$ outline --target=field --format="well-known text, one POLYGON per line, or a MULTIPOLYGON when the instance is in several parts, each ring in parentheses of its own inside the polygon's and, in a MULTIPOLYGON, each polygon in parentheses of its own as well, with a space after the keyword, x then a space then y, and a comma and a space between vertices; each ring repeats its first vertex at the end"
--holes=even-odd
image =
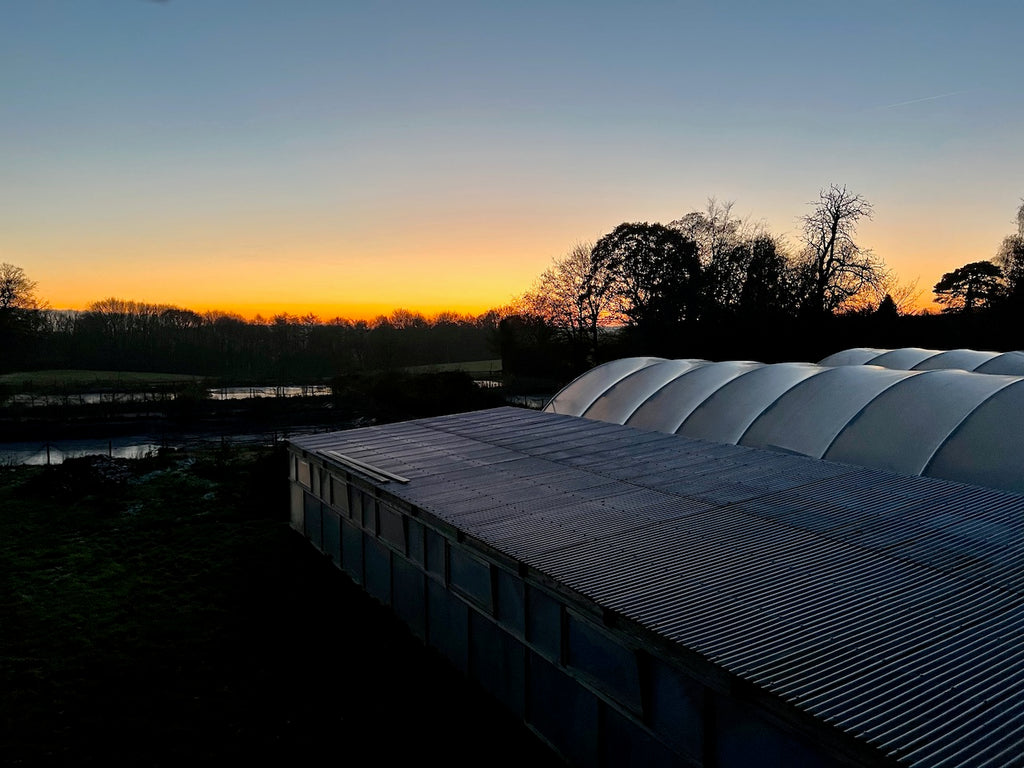
POLYGON ((0 690, 0 750, 5 765, 202 765, 238 760, 280 760, 296 766, 361 754, 383 764, 407 763, 559 765, 525 728, 461 678, 288 527, 284 452, 279 448, 242 448, 228 445, 198 454, 172 453, 132 461, 90 457, 50 468, 0 468, 0 690))
POLYGON ((426 373, 446 371, 463 371, 477 378, 483 375, 498 374, 502 371, 502 360, 498 359, 488 360, 413 366, 406 367, 404 370, 410 373, 426 373))
POLYGON ((43 388, 59 388, 136 389, 150 386, 183 383, 197 380, 199 377, 183 374, 78 370, 44 370, 9 373, 0 375, 0 386, 16 390, 28 387, 43 388))

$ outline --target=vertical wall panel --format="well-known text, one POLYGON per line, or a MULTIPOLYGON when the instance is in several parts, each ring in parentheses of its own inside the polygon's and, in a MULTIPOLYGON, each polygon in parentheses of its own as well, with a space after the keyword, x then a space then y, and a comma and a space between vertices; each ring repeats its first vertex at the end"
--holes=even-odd
POLYGON ((364 550, 364 565, 365 587, 367 591, 381 602, 387 605, 391 603, 391 550, 384 544, 368 534, 364 534, 363 546, 364 550))
POLYGON ((343 570, 358 584, 363 584, 364 580, 363 571, 363 532, 352 523, 342 519, 342 562, 343 570))
POLYGON ((467 553, 460 545, 450 545, 449 550, 449 577, 452 588, 456 590, 473 601, 489 614, 493 612, 493 597, 490 566, 485 562, 467 553))
POLYGON ((427 579, 428 607, 428 643, 446 657, 465 675, 468 671, 468 606, 452 594, 442 585, 432 579, 427 579))
POLYGON ((446 544, 444 537, 431 529, 427 529, 426 548, 427 570, 432 574, 443 580, 446 578, 446 556, 445 552, 446 544))
POLYGON ((487 691, 516 716, 522 718, 525 713, 525 702, 526 648, 487 618, 475 611, 470 611, 470 674, 487 691))
POLYGON ((392 605, 397 616, 422 640, 426 640, 426 605, 425 576, 415 565, 401 557, 392 557, 392 605))
POLYGON ((720 768, 747 768, 753 764, 765 768, 791 768, 796 765, 802 768, 827 768, 835 763, 827 761, 795 738, 758 717, 756 713, 729 698, 715 696, 715 737, 712 745, 714 765, 720 768))
POLYGON ((331 491, 332 505, 339 510, 340 514, 347 517, 351 516, 351 510, 349 500, 349 486, 345 481, 333 476, 332 475, 331 480, 332 489, 331 491))
POLYGON ((696 760, 701 759, 704 753, 705 710, 705 690, 703 686, 667 664, 649 656, 646 660, 649 682, 648 721, 652 729, 659 734, 678 751, 696 760))
POLYGON ((304 492, 303 497, 304 533, 318 549, 322 549, 322 520, 321 503, 312 493, 304 492))
POLYGON ((340 520, 338 513, 327 505, 322 505, 323 550, 336 565, 341 563, 341 543, 340 520))
POLYGON ((502 625, 520 637, 525 637, 526 632, 525 609, 525 587, 521 579, 516 575, 498 567, 496 571, 497 577, 497 616, 502 625))
POLYGON ((566 626, 566 663, 591 679, 595 685, 641 716, 643 705, 637 660, 634 652, 620 644, 588 620, 567 611, 566 626))
POLYGON ((387 504, 379 503, 378 508, 379 532, 381 537, 387 541, 396 549, 404 555, 406 551, 406 542, 405 529, 402 514, 397 510, 387 504))
POLYGON ((626 768, 679 768, 694 764, 676 754, 629 719, 607 705, 603 705, 602 718, 602 765, 626 768))
POLYGON ((300 533, 304 533, 303 494, 302 488, 295 484, 290 485, 290 523, 292 528, 300 533))
POLYGON ((551 660, 560 663, 562 658, 561 609, 560 603, 540 590, 530 587, 527 593, 527 640, 551 660))
POLYGON ((411 518, 407 518, 407 554, 410 559, 422 567, 426 566, 425 539, 425 530, 423 525, 417 521, 411 518))
POLYGON ((569 760, 572 765, 586 767, 599 765, 598 737, 599 731, 598 700, 595 696, 557 668, 532 652, 528 657, 527 720, 569 760))

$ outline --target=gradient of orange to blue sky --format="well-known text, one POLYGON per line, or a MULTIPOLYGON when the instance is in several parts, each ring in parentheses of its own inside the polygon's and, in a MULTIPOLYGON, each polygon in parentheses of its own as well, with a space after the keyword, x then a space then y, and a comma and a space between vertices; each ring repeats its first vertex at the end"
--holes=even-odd
POLYGON ((624 221, 670 221, 716 197, 796 242, 797 220, 822 187, 838 182, 870 199, 877 213, 860 234, 905 283, 917 279, 927 301, 941 273, 994 254, 1024 195, 1024 2, 729 2, 533 2, 366 2, 343 0, 2 0, 0 50, 0 260, 23 267, 53 307, 79 308, 106 297, 269 315, 281 311, 356 318, 404 307, 431 314, 444 309, 475 313, 508 302, 578 241, 594 240, 624 221))

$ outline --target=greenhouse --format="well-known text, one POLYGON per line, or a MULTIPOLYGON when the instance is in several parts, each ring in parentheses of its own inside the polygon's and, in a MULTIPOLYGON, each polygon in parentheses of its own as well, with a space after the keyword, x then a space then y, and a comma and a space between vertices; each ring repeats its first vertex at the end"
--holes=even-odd
POLYGON ((916 348, 907 348, 891 350, 868 348, 853 348, 838 352, 821 360, 819 364, 826 366, 855 365, 870 365, 902 370, 921 370, 954 369, 1001 375, 1024 376, 1024 351, 1013 351, 1003 353, 965 349, 939 350, 916 348))
POLYGON ((940 351, 910 348, 898 350, 853 349, 831 356, 819 364, 799 363, 765 364, 747 361, 668 360, 657 358, 628 358, 596 367, 569 384, 546 405, 547 411, 723 443, 770 449, 909 475, 927 476, 1024 493, 1024 352, 994 353, 965 350, 940 351), (1010 375, 1016 364, 1021 372, 1010 375))

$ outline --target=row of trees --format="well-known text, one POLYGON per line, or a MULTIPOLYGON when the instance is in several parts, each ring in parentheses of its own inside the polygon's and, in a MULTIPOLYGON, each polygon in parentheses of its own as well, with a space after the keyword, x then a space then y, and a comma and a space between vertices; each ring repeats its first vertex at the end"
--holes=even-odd
POLYGON ((892 276, 880 258, 857 241, 857 225, 874 214, 870 202, 843 186, 833 185, 821 191, 812 211, 801 219, 801 241, 795 250, 760 224, 734 217, 731 204, 710 200, 705 210, 691 212, 666 225, 655 223, 623 223, 593 244, 579 244, 545 271, 522 301, 523 310, 558 328, 573 345, 594 357, 601 329, 622 324, 634 336, 656 346, 696 323, 767 320, 790 317, 811 321, 833 313, 877 307, 887 294, 894 294, 905 303, 912 299, 912 290, 895 291, 892 276))
MULTIPOLYGON (((734 217, 731 204, 710 200, 705 210, 691 212, 668 224, 623 223, 595 243, 579 243, 565 256, 554 261, 521 300, 521 312, 553 327, 578 363, 601 359, 600 345, 607 329, 621 326, 632 341, 627 352, 685 355, 702 346, 698 337, 721 339, 723 332, 754 335, 770 345, 772 335, 795 330, 812 335, 826 327, 828 318, 877 315, 882 319, 912 313, 920 294, 915 283, 900 284, 881 258, 859 241, 857 226, 874 215, 871 202, 844 186, 832 185, 820 192, 809 213, 799 219, 799 238, 795 246, 768 232, 763 224, 734 217)), ((1024 307, 1024 205, 1018 213, 1018 234, 1007 237, 994 261, 974 262, 944 276, 933 290, 948 312, 968 312, 1000 304, 1024 307)))
POLYGON ((323 379, 340 373, 498 357, 497 328, 500 317, 494 311, 478 316, 443 313, 431 319, 403 308, 369 322, 335 318, 326 322, 314 315, 297 316, 284 314, 248 321, 237 315, 223 312, 199 313, 178 307, 110 298, 92 303, 84 312, 41 310, 30 283, 23 283, 22 306, 8 314, 18 322, 5 324, 0 313, 0 371, 33 368, 73 368, 177 372, 249 380, 289 381, 323 379))
MULTIPOLYGON (((21 268, 0 264, 0 371, 32 367, 73 367, 169 371, 248 379, 312 380, 347 372, 501 357, 506 372, 533 373, 561 381, 604 359, 636 354, 682 357, 813 360, 844 346, 964 345, 997 348, 1022 344, 999 317, 986 327, 939 323, 893 326, 895 319, 908 316, 920 294, 914 285, 900 285, 880 258, 858 240, 858 226, 873 215, 872 203, 843 186, 832 185, 822 191, 801 222, 795 245, 769 232, 763 224, 734 216, 731 204, 710 200, 705 210, 691 212, 669 223, 623 223, 594 243, 580 243, 552 264, 515 306, 473 317, 445 313, 431 319, 404 309, 368 322, 285 315, 251 321, 226 313, 198 313, 177 307, 111 299, 96 302, 83 312, 47 312, 21 268)), ((982 319, 993 313, 1024 311, 1024 205, 1020 206, 1016 233, 1006 238, 994 260, 973 262, 945 275, 933 288, 946 317, 982 319)))

